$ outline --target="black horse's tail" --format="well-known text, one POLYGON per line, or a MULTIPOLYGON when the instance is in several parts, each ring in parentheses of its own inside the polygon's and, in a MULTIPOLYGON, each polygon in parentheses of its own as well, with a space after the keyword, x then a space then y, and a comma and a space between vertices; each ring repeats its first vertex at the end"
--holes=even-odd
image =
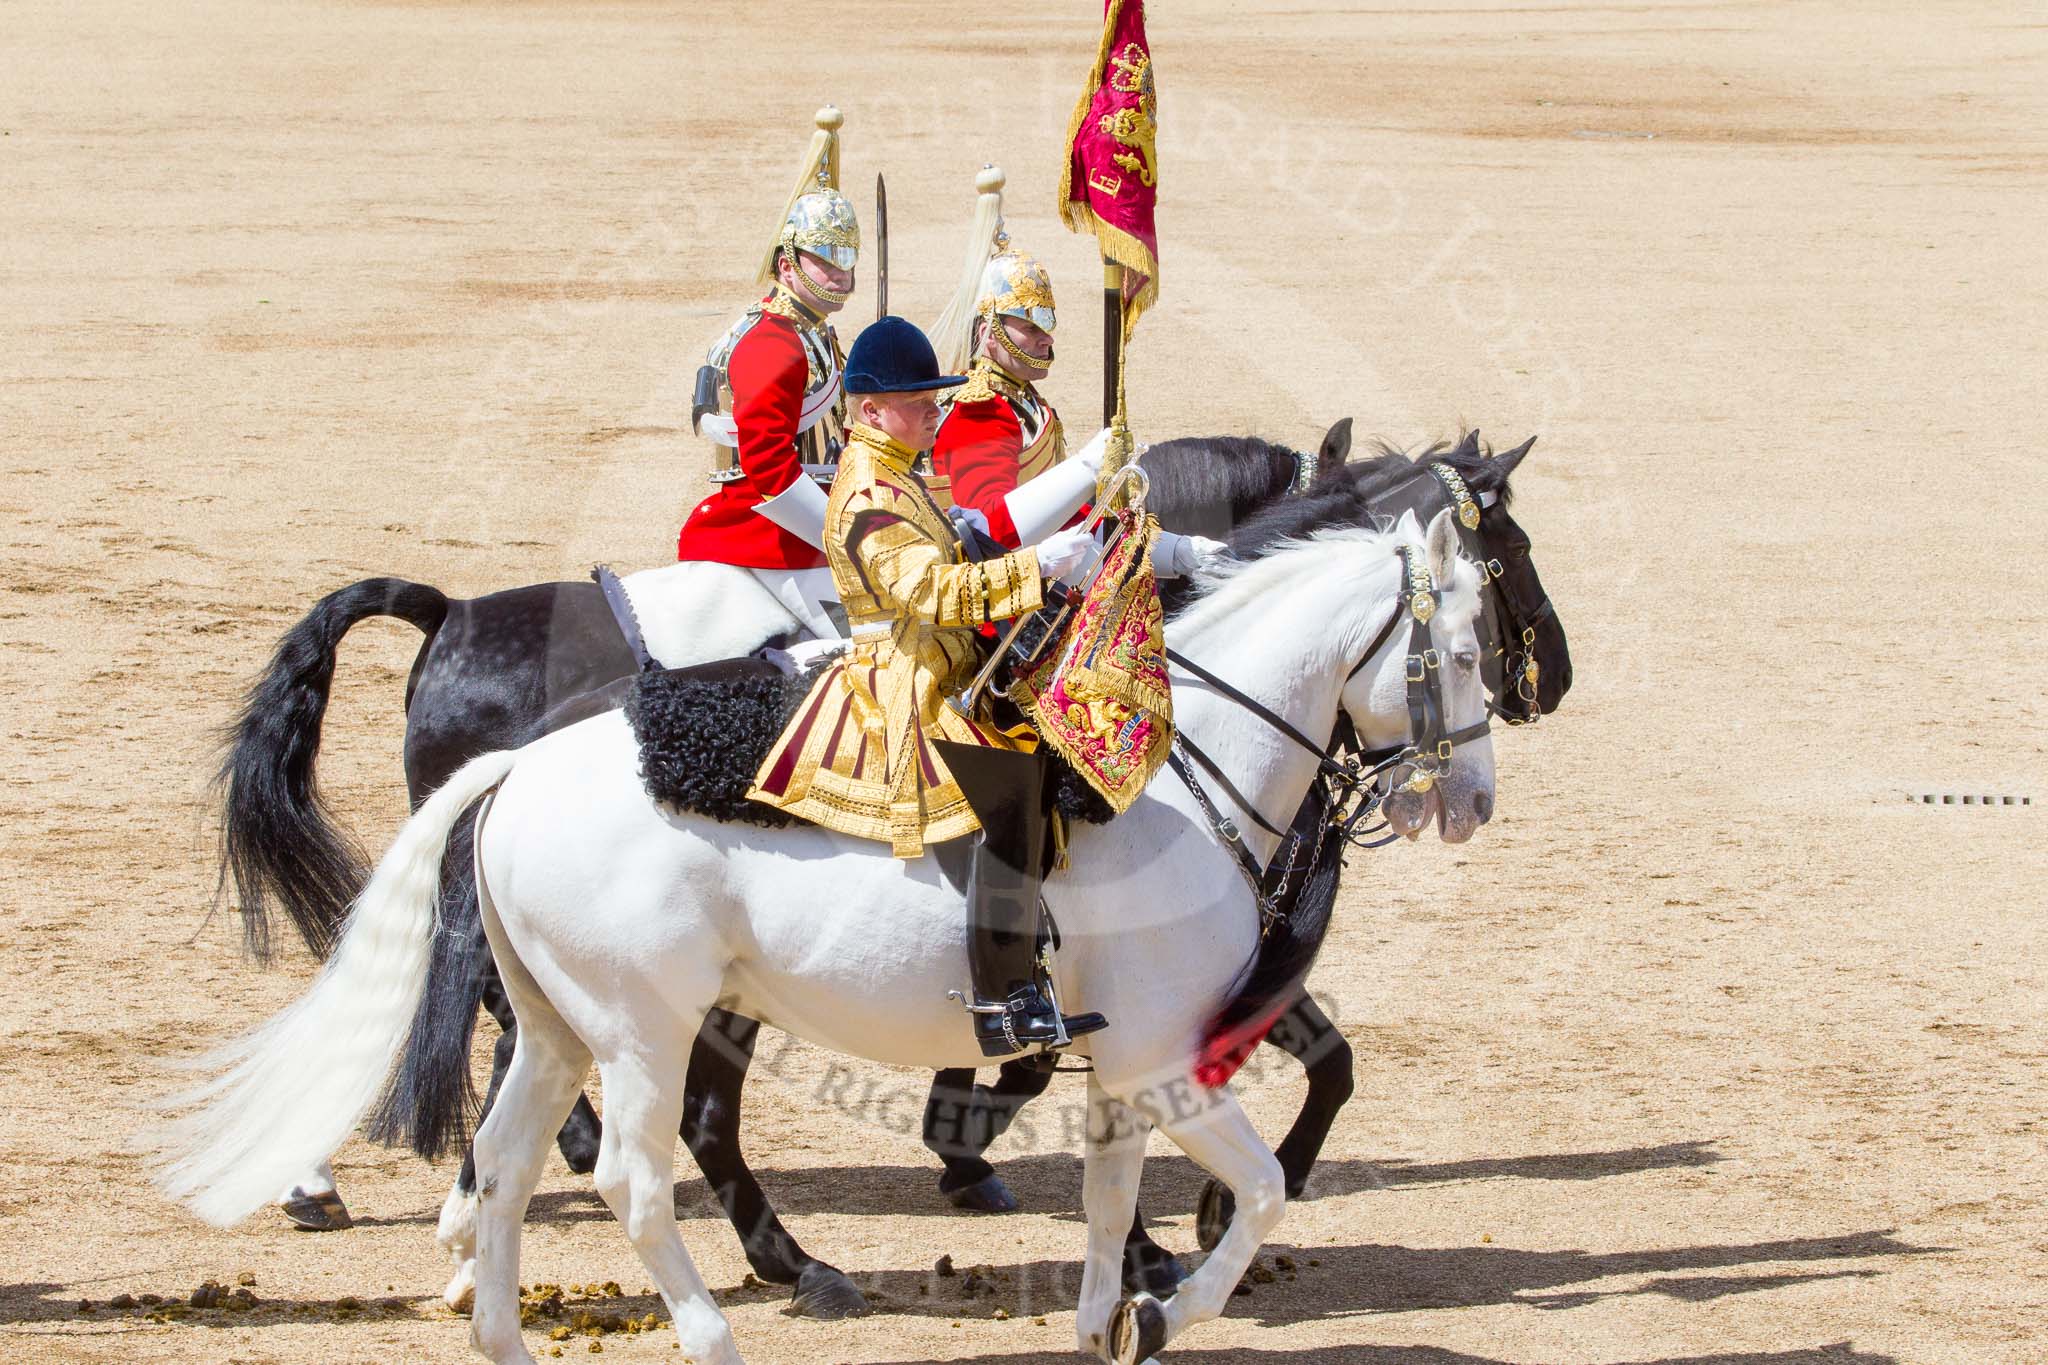
POLYGON ((470 1050, 479 1008, 489 992, 494 1015, 503 1007, 502 992, 480 914, 474 866, 474 822, 466 818, 452 834, 444 857, 437 926, 424 989, 398 1065, 364 1126, 370 1139, 388 1145, 405 1145, 427 1160, 437 1160, 464 1147, 483 1105, 470 1074, 470 1050))
MULTIPOLYGON (((1210 1087, 1220 1087, 1234 1074, 1283 1014, 1301 997, 1308 976, 1328 931, 1347 845, 1341 831, 1333 827, 1324 831, 1311 864, 1295 885, 1296 894, 1280 903, 1278 917, 1268 926, 1253 957, 1241 973, 1237 985, 1206 1026, 1195 1065, 1195 1079, 1210 1087)), ((1313 797, 1297 820, 1319 817, 1321 812, 1313 797)))
MULTIPOLYGON (((514 1024, 481 918, 474 862, 474 822, 465 820, 452 832, 444 857, 437 922, 427 981, 397 1066, 365 1125, 371 1139, 389 1146, 404 1145, 430 1161, 461 1151, 486 1103, 477 1093, 470 1070, 470 1052, 480 1004, 507 1028, 514 1024)), ((623 704, 635 680, 630 676, 560 703, 524 736, 529 739, 623 704)), ((513 1036, 509 1031, 501 1034, 493 1073, 502 1074, 513 1036)))
POLYGON ((361 850, 335 827, 315 782, 315 763, 339 642, 351 627, 370 616, 387 615, 406 619, 431 638, 445 618, 449 599, 432 587, 394 578, 365 579, 328 595, 283 637, 266 672, 249 691, 231 731, 230 746, 216 780, 224 798, 219 888, 232 882, 244 919, 245 943, 260 960, 270 951, 269 914, 273 898, 285 909, 310 949, 323 959, 336 943, 349 907, 368 876, 361 850))

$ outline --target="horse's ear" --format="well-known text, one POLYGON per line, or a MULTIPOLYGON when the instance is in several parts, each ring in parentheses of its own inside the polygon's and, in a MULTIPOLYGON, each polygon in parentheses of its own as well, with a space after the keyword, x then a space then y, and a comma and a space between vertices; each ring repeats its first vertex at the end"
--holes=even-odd
POLYGON ((1429 526, 1425 541, 1427 565, 1430 573, 1439 588, 1445 588, 1451 583, 1458 552, 1459 540, 1451 509, 1447 508, 1436 514, 1429 526))
POLYGON ((1334 423, 1325 434, 1318 452, 1316 470, 1318 478, 1345 464, 1351 446, 1353 418, 1347 416, 1334 423))
POLYGON ((1449 454, 1449 458, 1456 460, 1475 460, 1481 457, 1480 435, 1478 429, 1474 428, 1467 431, 1449 454))
POLYGON ((1402 511, 1394 526, 1394 533, 1404 540, 1420 542, 1424 539, 1424 531, 1413 509, 1409 508, 1402 511))
POLYGON ((1500 470, 1500 477, 1504 482, 1519 463, 1530 451, 1538 437, 1532 436, 1520 445, 1494 456, 1492 462, 1500 470))
POLYGON ((1533 436, 1520 445, 1500 453, 1481 463, 1469 481, 1475 490, 1504 496, 1511 476, 1520 462, 1529 452, 1538 438, 1533 436))

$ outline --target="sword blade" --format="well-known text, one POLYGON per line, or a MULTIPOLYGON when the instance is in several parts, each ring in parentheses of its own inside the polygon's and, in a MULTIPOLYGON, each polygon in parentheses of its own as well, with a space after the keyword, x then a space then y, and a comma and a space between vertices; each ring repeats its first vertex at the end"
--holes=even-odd
POLYGON ((889 268, 887 207, 885 182, 882 174, 878 172, 876 182, 877 253, 878 257, 877 288, 877 320, 888 314, 889 268))

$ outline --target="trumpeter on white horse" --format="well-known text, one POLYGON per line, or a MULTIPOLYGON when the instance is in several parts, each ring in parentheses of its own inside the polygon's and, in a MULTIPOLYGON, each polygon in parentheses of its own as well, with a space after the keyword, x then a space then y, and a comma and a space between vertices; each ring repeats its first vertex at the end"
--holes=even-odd
MULTIPOLYGON (((819 823, 755 829, 649 799, 653 777, 629 716, 615 711, 466 765, 400 831, 311 993, 214 1059, 217 1071, 165 1134, 164 1187, 218 1221, 246 1216, 283 1175, 332 1153, 378 1095, 422 996, 448 835, 473 802, 481 916, 522 1031, 504 1087, 475 1144, 479 1192, 444 1209, 444 1230, 475 1227, 474 1341, 494 1362, 528 1362, 517 1301, 519 1231, 546 1149, 594 1059, 604 1079, 609 1111, 595 1179, 673 1312, 681 1348, 702 1365, 737 1365, 739 1351, 672 1220, 673 1155, 688 1053, 708 1010, 722 1004, 839 1051, 904 1066, 970 1066, 983 1052, 1078 1045, 1092 1058, 1084 1197, 1090 1232, 1077 1320, 1080 1347, 1123 1365, 1152 1357, 1185 1327, 1217 1315, 1285 1204, 1281 1170, 1223 1082, 1197 1064, 1211 1022, 1286 928, 1263 924, 1231 879, 1233 864, 1255 894, 1276 846, 1261 838, 1328 771, 1342 722, 1413 774, 1390 820, 1464 838, 1492 812, 1492 759, 1479 666, 1477 570, 1459 559, 1454 524, 1326 532, 1236 569, 1210 567, 1207 597, 1175 621, 1181 666, 1202 682, 1180 705, 1178 783, 1142 788, 1152 767, 1090 770, 1120 819, 1072 831, 1066 873, 1045 890, 1067 944, 1059 960, 984 943, 996 928, 1019 937, 1018 901, 1037 912, 1039 849, 1025 848, 1026 882, 986 865, 995 830, 975 848, 964 924, 956 891, 923 844, 977 831, 977 808, 950 756, 1012 751, 1018 739, 951 695, 973 670, 973 625, 1037 609, 1047 581, 1081 567, 1093 545, 1085 532, 1058 532, 1036 548, 972 562, 909 468, 907 440, 929 436, 941 376, 926 338, 900 319, 883 319, 855 345, 847 388, 863 397, 853 466, 835 486, 827 516, 835 579, 858 627, 850 654, 824 670, 758 769, 749 797, 819 823), (1148 1132, 1155 1124, 1231 1190, 1238 1214, 1208 1262, 1163 1304, 1144 1293, 1119 1303, 1121 1254, 1148 1132), (970 1030, 953 1001, 979 999, 970 1030), (1218 805, 1235 804, 1249 836, 1218 805)), ((1162 650, 1154 601, 1131 635, 1082 610, 1104 633, 1091 672, 1162 650)), ((1149 554, 1186 572, 1204 558, 1196 541, 1152 533, 1149 554)), ((1165 736, 1162 696, 1123 733, 1165 736)))
MULTIPOLYGON (((690 1260, 672 1216, 672 1161, 687 1052, 705 1009, 720 1001, 832 1049, 888 1063, 934 1067, 975 1064, 981 1052, 950 993, 968 977, 960 898, 928 860, 898 860, 862 840, 807 826, 765 831, 659 808, 642 790, 635 736, 616 712, 465 766, 403 829, 353 914, 341 946, 307 997, 213 1059, 218 1073, 165 1135, 164 1188, 214 1222, 232 1222, 265 1205, 283 1178, 337 1148, 376 1097, 413 1015, 430 947, 440 857, 450 830, 472 803, 498 788, 477 818, 478 876, 490 938, 524 1027, 509 1078, 478 1139, 476 1345, 495 1362, 528 1362, 517 1306, 519 1228, 549 1142, 594 1058, 604 1078, 608 1115, 597 1181, 673 1311, 681 1349, 706 1365, 740 1360, 729 1329, 690 1260)), ((1280 1169, 1228 1089, 1205 1090, 1192 1075, 1203 1026, 1260 944, 1257 917, 1201 802, 1181 781, 1162 780, 1112 823, 1075 829, 1067 869, 1045 887, 1065 939, 1056 984, 1068 1005, 1105 1014, 1113 1025, 1076 1043, 1092 1060, 1084 1194, 1089 1238, 1077 1326, 1081 1349, 1124 1362, 1150 1357, 1188 1326, 1217 1315, 1283 1209, 1280 1169), (1118 1265, 1148 1131, 1154 1124, 1233 1191, 1239 1213, 1215 1254, 1169 1301, 1119 1300, 1118 1265)), ((1457 558, 1454 526, 1440 515, 1427 530, 1329 531, 1250 563, 1205 568, 1206 597, 1169 624, 1171 643, 1297 731, 1324 736, 1348 716, 1364 746, 1398 745, 1410 732, 1406 650, 1373 646, 1412 602, 1411 559, 1436 585, 1430 635, 1443 667, 1444 724, 1470 727, 1485 718, 1476 635, 1478 573, 1457 558)), ((1175 699, 1176 727, 1213 759, 1245 804, 1236 823, 1255 858, 1274 851, 1253 816, 1282 819, 1302 801, 1318 759, 1217 691, 1184 684, 1175 699)), ((1411 830, 1437 818, 1445 838, 1467 838, 1492 804, 1491 744, 1465 742, 1420 802, 1393 814, 1411 830)))

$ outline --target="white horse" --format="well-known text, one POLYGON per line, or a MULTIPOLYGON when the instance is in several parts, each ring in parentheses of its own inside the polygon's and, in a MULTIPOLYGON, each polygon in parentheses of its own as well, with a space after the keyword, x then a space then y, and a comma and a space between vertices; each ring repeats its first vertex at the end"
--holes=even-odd
MULTIPOLYGON (((840 1052, 924 1070, 982 1062, 966 1016, 947 994, 968 984, 965 914, 932 860, 901 862, 876 845, 808 826, 772 830, 720 823, 656 806, 641 788, 635 736, 616 712, 470 763, 420 809, 394 842, 353 912, 341 945, 307 996, 209 1060, 213 1073, 161 1135, 160 1184, 212 1222, 231 1223, 264 1205, 283 1177, 334 1150, 374 1099, 402 1042, 425 976, 442 849, 462 811, 496 789, 477 814, 478 879, 489 940, 523 1028, 505 1086, 475 1141, 479 1193, 452 1218, 476 1227, 475 1346, 498 1365, 529 1365, 517 1299, 520 1225, 548 1146, 594 1059, 602 1075, 607 1113, 596 1181, 672 1311, 681 1351, 700 1365, 739 1365, 739 1349, 681 1240, 672 1212, 673 1156, 689 1050, 705 1010, 720 1004, 840 1052)), ((1068 867, 1044 888, 1063 935, 1056 982, 1066 1008, 1104 1012, 1112 1025, 1076 1046, 1092 1058, 1083 1196, 1089 1236, 1076 1326, 1080 1350, 1123 1365, 1150 1358, 1187 1327, 1217 1316, 1285 1206, 1280 1168, 1228 1089, 1205 1090, 1191 1073, 1202 1030, 1261 945, 1250 893, 1188 786, 1168 776, 1114 823, 1074 830, 1068 867), (1233 1192, 1238 1214, 1209 1260, 1170 1299, 1120 1299, 1119 1269, 1149 1130, 1155 1125, 1233 1192)), ((1174 646, 1309 736, 1330 735, 1342 710, 1366 747, 1397 745, 1408 735, 1405 630, 1385 630, 1410 601, 1398 549, 1408 544, 1442 591, 1430 632, 1443 658, 1446 726, 1461 729, 1485 718, 1477 645, 1478 580, 1445 513, 1423 535, 1408 517, 1394 531, 1327 530, 1255 561, 1210 570, 1204 597, 1170 624, 1174 646)), ((1309 788, 1318 760, 1235 702, 1185 679, 1176 690, 1176 721, 1257 811, 1283 825, 1309 788)), ((1461 746, 1433 788, 1394 814, 1404 833, 1436 820, 1445 839, 1468 838, 1493 806, 1493 751, 1485 738, 1461 746)), ((1246 809, 1235 820, 1262 863, 1276 850, 1246 809)))

